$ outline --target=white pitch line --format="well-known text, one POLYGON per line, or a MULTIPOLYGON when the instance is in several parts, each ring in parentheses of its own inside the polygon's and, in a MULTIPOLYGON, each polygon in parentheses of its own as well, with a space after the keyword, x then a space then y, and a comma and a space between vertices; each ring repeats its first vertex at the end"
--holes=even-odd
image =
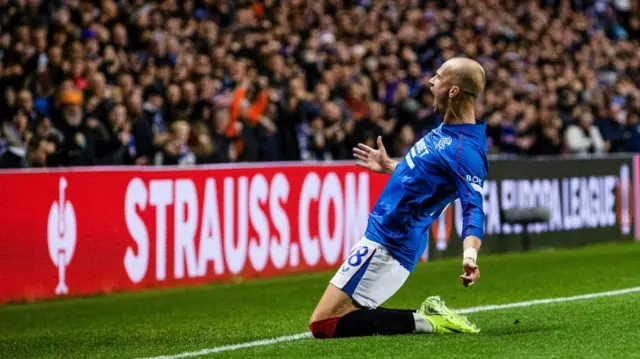
POLYGON ((310 332, 306 332, 299 334, 268 339, 238 344, 221 346, 192 352, 186 352, 175 355, 170 355, 147 358, 148 359, 174 359, 191 357, 204 355, 226 351, 231 351, 249 347, 270 345, 282 342, 299 340, 297 339, 311 338, 312 336, 310 332))
POLYGON ((526 307, 536 305, 571 301, 601 297, 621 295, 636 292, 640 292, 640 287, 635 287, 631 288, 605 292, 595 293, 566 297, 543 299, 521 302, 498 305, 491 305, 474 307, 456 310, 453 311, 461 314, 495 310, 522 307, 526 307))
MULTIPOLYGON (((640 286, 626 289, 565 297, 543 299, 505 304, 480 306, 454 310, 457 313, 463 314, 521 307, 527 307, 542 304, 565 302, 602 297, 614 296, 632 293, 636 292, 640 292, 640 286)), ((269 345, 313 337, 310 332, 300 333, 300 334, 285 336, 262 340, 231 345, 227 345, 190 352, 185 352, 174 355, 169 355, 145 358, 143 359, 174 359, 192 357, 216 353, 226 351, 232 351, 245 348, 269 345)))

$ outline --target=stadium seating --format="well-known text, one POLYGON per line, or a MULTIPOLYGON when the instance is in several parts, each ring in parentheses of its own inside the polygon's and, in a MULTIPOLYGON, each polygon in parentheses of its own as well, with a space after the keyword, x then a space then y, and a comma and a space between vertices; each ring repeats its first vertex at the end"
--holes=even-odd
POLYGON ((383 1, 352 0, 159 1, 4 1, 0 1, 0 78, 2 121, 0 140, 0 167, 30 167, 128 164, 145 165, 179 165, 248 161, 349 159, 351 147, 360 141, 371 145, 379 134, 393 156, 402 156, 415 140, 439 124, 427 82, 437 67, 452 56, 467 56, 479 60, 486 69, 488 86, 476 113, 487 122, 490 152, 518 155, 545 155, 640 151, 640 12, 623 1, 383 1))

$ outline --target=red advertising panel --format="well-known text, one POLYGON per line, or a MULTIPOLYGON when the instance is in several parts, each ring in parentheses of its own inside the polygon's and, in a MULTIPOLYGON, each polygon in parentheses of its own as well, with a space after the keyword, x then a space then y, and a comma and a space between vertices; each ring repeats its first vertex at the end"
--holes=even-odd
POLYGON ((2 233, 0 244, 0 302, 134 290, 144 288, 219 281, 240 277, 265 277, 297 272, 320 270, 338 266, 356 241, 363 235, 369 212, 386 181, 386 176, 372 174, 349 163, 199 168, 190 170, 162 169, 103 168, 87 170, 0 173, 0 226, 2 233))

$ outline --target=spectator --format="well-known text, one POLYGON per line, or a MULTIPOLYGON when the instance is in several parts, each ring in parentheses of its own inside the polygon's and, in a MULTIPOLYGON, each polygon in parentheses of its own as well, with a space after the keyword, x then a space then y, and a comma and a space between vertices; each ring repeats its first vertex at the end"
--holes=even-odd
POLYGON ((637 112, 629 115, 627 125, 625 129, 625 145, 624 150, 628 152, 640 152, 640 113, 637 112))
POLYGON ((36 127, 35 134, 30 140, 29 149, 29 161, 30 167, 40 167, 55 166, 59 165, 60 159, 60 151, 63 140, 63 136, 53 125, 52 121, 47 118, 42 118, 36 127))
POLYGON ((351 116, 355 121, 359 121, 368 115, 369 110, 368 103, 368 99, 366 98, 366 94, 359 84, 354 83, 349 86, 348 93, 345 99, 345 106, 350 112, 351 116))
POLYGON ((17 99, 17 104, 20 110, 26 115, 28 120, 27 125, 29 129, 34 129, 41 117, 41 115, 35 110, 34 105, 33 97, 31 91, 24 89, 18 92, 17 99))
POLYGON ((28 114, 22 110, 20 110, 15 113, 10 121, 5 121, 2 125, 2 134, 6 142, 6 149, 0 158, 0 162, 4 168, 21 168, 27 166, 26 151, 27 151, 26 144, 30 140, 31 134, 28 129, 28 114))
POLYGON ((212 141, 212 137, 206 125, 202 122, 198 122, 193 125, 194 144, 190 146, 196 158, 196 162, 201 164, 204 163, 213 163, 214 146, 212 141))
MULTIPOLYGON (((212 134, 213 153, 212 160, 214 163, 229 162, 233 162, 237 160, 238 156, 234 142, 234 138, 226 136, 226 131, 228 127, 230 114, 228 108, 222 107, 215 110, 212 134)), ((242 123, 236 123, 236 133, 242 133, 242 123)))
POLYGON ((155 86, 151 86, 146 89, 145 97, 146 101, 143 105, 143 116, 144 118, 150 126, 152 138, 153 147, 162 146, 168 138, 168 131, 164 115, 165 101, 161 89, 155 86))
POLYGON ((414 121, 420 109, 420 104, 415 99, 410 97, 410 90, 408 84, 402 83, 397 86, 394 97, 392 109, 394 116, 398 121, 397 126, 401 127, 414 121))
POLYGON ((85 96, 87 100, 85 104, 85 110, 87 117, 92 117, 101 120, 101 122, 105 123, 109 107, 112 105, 112 101, 107 97, 107 85, 105 76, 101 73, 96 73, 89 79, 87 89, 85 96))
POLYGON ((324 136, 324 147, 327 152, 325 155, 325 159, 345 159, 348 155, 347 148, 345 144, 346 137, 347 135, 344 128, 344 124, 346 121, 342 110, 336 103, 328 102, 323 106, 321 116, 323 120, 324 136))
POLYGON ((139 165, 149 164, 153 154, 153 136, 151 128, 151 124, 145 116, 142 100, 142 95, 140 89, 135 89, 127 100, 127 106, 131 128, 131 134, 134 140, 133 146, 135 151, 133 155, 135 163, 139 165))
POLYGON ((96 156, 98 161, 102 164, 133 164, 136 157, 136 141, 135 137, 132 133, 132 125, 126 108, 123 104, 113 105, 109 112, 107 126, 103 126, 98 120, 92 118, 88 122, 88 126, 99 134, 98 136, 96 156))
MULTIPOLYGON (((54 118, 54 123, 63 135, 63 141, 61 145, 61 165, 66 166, 84 166, 97 164, 96 149, 100 142, 105 140, 104 131, 98 130, 99 124, 96 120, 89 121, 84 119, 84 114, 82 108, 83 99, 82 93, 77 90, 71 89, 63 90, 59 102, 60 110, 54 118)), ((68 83, 62 87, 70 87, 68 83)))
POLYGON ((230 108, 230 116, 227 131, 227 136, 237 138, 235 145, 239 160, 244 161, 256 161, 260 159, 260 147, 265 147, 265 142, 270 142, 273 146, 277 143, 270 137, 278 131, 272 120, 265 116, 265 112, 268 104, 268 96, 264 88, 265 84, 263 79, 260 80, 247 77, 235 91, 232 100, 230 108), (240 121, 243 124, 239 127, 235 124, 240 121))
POLYGON ((194 154, 188 146, 189 135, 191 130, 189 123, 183 120, 178 120, 172 124, 169 139, 161 151, 156 154, 155 161, 155 165, 171 165, 186 166, 196 164, 196 158, 194 154))
POLYGON ((584 111, 576 121, 577 123, 569 126, 566 132, 565 137, 567 148, 571 153, 580 154, 594 153, 597 154, 604 152, 605 148, 605 144, 598 128, 593 125, 593 117, 590 112, 584 111))
POLYGON ((396 157, 402 157, 406 155, 413 145, 415 141, 415 135, 412 128, 408 125, 406 125, 401 128, 399 135, 396 138, 393 148, 393 155, 396 157))
MULTIPOLYGON (((560 136, 560 132, 562 127, 562 120, 558 117, 554 116, 549 110, 539 112, 537 123, 534 128, 534 136, 535 140, 530 149, 529 154, 534 155, 559 155, 562 151, 562 140, 560 136)), ((532 107, 528 107, 525 111, 527 113, 534 113, 535 111, 532 107)))
POLYGON ((331 89, 329 85, 323 81, 315 85, 313 95, 307 96, 303 90, 299 85, 289 86, 296 91, 292 91, 288 94, 289 98, 285 102, 281 100, 279 117, 281 125, 281 137, 283 144, 283 153, 295 154, 290 159, 297 160, 302 159, 307 160, 312 158, 316 159, 320 159, 324 158, 324 133, 321 137, 318 132, 324 130, 324 124, 318 123, 322 108, 329 103, 331 95, 331 89), (291 148, 293 144, 297 144, 297 148, 291 148), (320 147, 317 146, 322 143, 320 147))
MULTIPOLYGON (((517 135, 514 118, 506 118, 502 112, 494 112, 489 118, 487 122, 487 129, 489 140, 489 152, 492 153, 519 154, 532 142, 531 138, 518 138, 517 135)), ((524 129, 532 123, 526 121, 533 121, 525 117, 525 122, 520 123, 524 129)))
MULTIPOLYGON (((418 95, 420 99, 420 110, 416 115, 416 119, 412 124, 416 137, 421 138, 439 125, 438 120, 433 105, 433 96, 431 92, 428 88, 423 88, 418 95)), ((384 126, 385 133, 387 136, 396 124, 391 122, 384 126)), ((476 113, 480 114, 480 110, 476 113)), ((482 118, 482 115, 477 117, 482 118)), ((482 107, 482 104, 478 105, 482 107)))
POLYGON ((386 135, 384 127, 389 128, 388 121, 384 121, 384 106, 378 102, 372 102, 369 107, 368 116, 358 121, 356 121, 354 129, 349 138, 350 147, 356 147, 358 143, 363 143, 373 148, 377 147, 376 141, 378 136, 386 135))
POLYGON ((303 155, 303 158, 309 160, 327 160, 331 159, 331 153, 327 146, 327 142, 325 135, 324 120, 319 116, 318 116, 311 120, 311 123, 306 142, 308 143, 307 150, 303 155))

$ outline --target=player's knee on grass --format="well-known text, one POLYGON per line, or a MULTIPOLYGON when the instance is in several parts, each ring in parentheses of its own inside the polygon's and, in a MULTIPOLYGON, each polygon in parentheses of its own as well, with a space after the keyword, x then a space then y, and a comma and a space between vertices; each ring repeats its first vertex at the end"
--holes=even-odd
POLYGON ((317 339, 332 338, 338 321, 341 317, 339 314, 328 311, 320 311, 319 312, 317 308, 312 314, 309 323, 309 329, 314 337, 317 339))
POLYGON ((358 309, 349 296, 341 290, 330 284, 327 288, 311 316, 309 323, 309 328, 315 338, 332 338, 338 321, 342 316, 358 309))
POLYGON ((338 322, 341 317, 333 317, 335 318, 323 319, 325 320, 312 321, 309 326, 309 328, 314 338, 319 339, 333 338, 338 322))
POLYGON ((314 323, 316 323, 332 319, 336 319, 341 317, 349 313, 358 309, 355 305, 350 303, 339 307, 325 307, 321 305, 323 304, 321 301, 316 309, 312 314, 309 323, 310 328, 314 323))

